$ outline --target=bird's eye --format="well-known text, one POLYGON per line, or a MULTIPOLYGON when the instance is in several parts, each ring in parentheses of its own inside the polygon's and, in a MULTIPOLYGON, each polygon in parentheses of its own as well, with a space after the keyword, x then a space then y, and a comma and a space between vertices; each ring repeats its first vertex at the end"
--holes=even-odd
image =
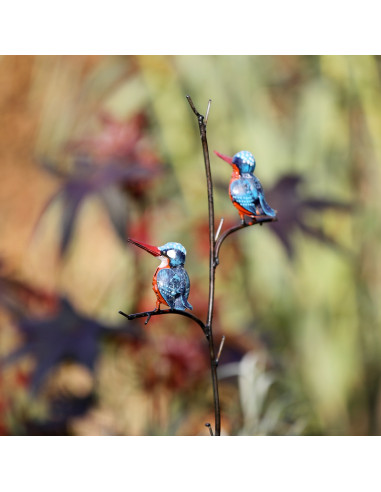
POLYGON ((175 250, 171 249, 170 251, 169 249, 167 253, 168 257, 173 258, 175 258, 176 254, 175 250))

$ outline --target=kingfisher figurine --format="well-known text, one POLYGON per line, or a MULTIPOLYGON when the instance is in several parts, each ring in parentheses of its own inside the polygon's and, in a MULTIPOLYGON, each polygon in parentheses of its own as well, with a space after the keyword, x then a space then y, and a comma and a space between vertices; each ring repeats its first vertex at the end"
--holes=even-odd
POLYGON ((256 164, 253 154, 247 151, 241 151, 237 153, 232 157, 229 157, 214 150, 216 155, 227 162, 232 166, 233 170, 229 186, 229 195, 233 204, 238 210, 242 223, 245 224, 245 215, 253 219, 266 216, 276 218, 276 211, 271 208, 267 203, 264 196, 264 192, 261 184, 258 178, 253 174, 256 164))
POLYGON ((188 301, 190 286, 189 277, 184 267, 186 256, 186 249, 179 243, 175 242, 171 242, 159 247, 149 245, 129 238, 127 241, 143 249, 154 256, 158 257, 161 261, 153 276, 152 286, 157 298, 155 311, 160 310, 160 304, 166 304, 172 309, 184 310, 187 309, 193 310, 192 306, 188 301))

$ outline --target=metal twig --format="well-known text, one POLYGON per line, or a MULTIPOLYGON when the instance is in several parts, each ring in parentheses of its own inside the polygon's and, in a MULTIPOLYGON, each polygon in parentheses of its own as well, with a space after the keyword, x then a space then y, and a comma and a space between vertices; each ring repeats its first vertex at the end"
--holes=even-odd
POLYGON ((188 94, 186 97, 188 101, 189 105, 190 103, 191 108, 196 116, 198 117, 201 116, 196 109, 190 96, 188 94))
POLYGON ((205 127, 207 124, 208 118, 210 110, 212 100, 210 99, 209 99, 207 108, 204 120, 205 127))
POLYGON ((216 242, 218 238, 221 231, 222 226, 224 221, 224 218, 221 218, 220 221, 219 226, 216 233, 215 240, 216 242))
POLYGON ((210 435, 213 436, 214 436, 212 428, 210 423, 205 423, 205 425, 209 430, 210 435))
POLYGON ((216 364, 218 365, 222 351, 224 345, 225 339, 226 338, 225 335, 223 335, 221 340, 219 349, 216 360, 216 364))

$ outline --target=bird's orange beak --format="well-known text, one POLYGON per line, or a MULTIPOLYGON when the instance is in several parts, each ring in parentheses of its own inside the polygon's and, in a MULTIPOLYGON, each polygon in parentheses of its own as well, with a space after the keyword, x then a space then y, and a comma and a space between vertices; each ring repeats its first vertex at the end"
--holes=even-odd
POLYGON ((215 154, 222 159, 227 162, 231 165, 233 166, 232 160, 233 158, 220 153, 216 151, 214 151, 215 154))
POLYGON ((160 250, 155 246, 150 245, 128 238, 128 240, 127 241, 133 244, 134 244, 140 248, 141 248, 148 252, 154 256, 159 256, 162 254, 160 250))

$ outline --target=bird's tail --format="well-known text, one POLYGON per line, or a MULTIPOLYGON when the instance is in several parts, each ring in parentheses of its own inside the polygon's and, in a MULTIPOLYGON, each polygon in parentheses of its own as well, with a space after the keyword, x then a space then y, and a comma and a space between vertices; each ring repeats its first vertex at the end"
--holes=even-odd
POLYGON ((274 217, 276 216, 276 211, 271 208, 267 203, 265 199, 261 194, 259 197, 259 198, 261 206, 263 210, 264 214, 269 216, 274 217))
POLYGON ((186 302, 186 307, 191 310, 193 310, 193 306, 187 301, 186 302))
POLYGON ((188 309, 193 310, 193 308, 191 304, 186 300, 180 297, 178 297, 175 301, 175 309, 183 310, 188 309))

